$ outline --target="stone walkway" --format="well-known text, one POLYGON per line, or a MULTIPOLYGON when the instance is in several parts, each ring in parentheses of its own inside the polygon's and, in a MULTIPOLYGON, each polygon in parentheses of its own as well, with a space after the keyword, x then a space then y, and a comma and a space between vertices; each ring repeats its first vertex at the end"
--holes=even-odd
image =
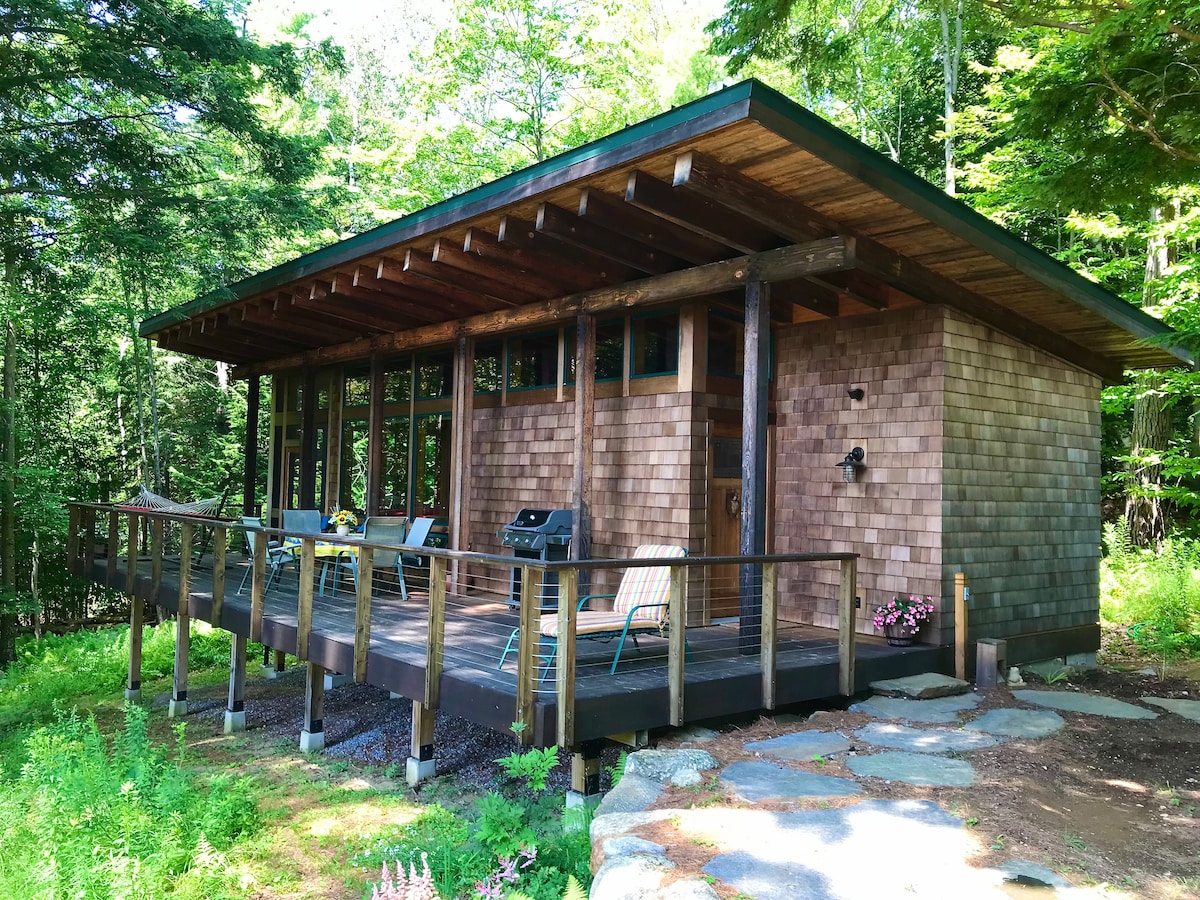
MULTIPOLYGON (((758 760, 733 762, 716 773, 717 760, 704 750, 642 751, 629 755, 621 782, 603 798, 590 827, 597 869, 591 900, 718 900, 712 882, 719 881, 755 900, 782 900, 857 897, 1008 897, 1003 884, 1043 885, 1045 897, 1097 897, 1095 892, 1076 887, 1046 868, 1021 859, 993 869, 978 869, 968 861, 977 848, 961 820, 930 801, 859 800, 836 808, 781 811, 722 807, 648 811, 667 785, 699 785, 713 779, 731 798, 750 803, 768 801, 775 805, 811 798, 854 798, 864 790, 857 780, 813 773, 771 762, 841 760, 857 779, 881 779, 921 786, 969 786, 975 779, 974 768, 963 755, 1013 739, 1039 740, 1063 729, 1066 723, 1055 710, 1112 718, 1155 719, 1158 714, 1142 706, 1073 691, 1041 690, 1013 691, 1014 699, 1037 708, 997 708, 963 721, 980 703, 966 683, 933 674, 871 685, 883 693, 849 708, 881 719, 854 731, 858 746, 840 732, 808 730, 743 745, 758 760), (628 834, 639 827, 665 821, 693 843, 720 849, 699 874, 664 882, 675 867, 665 846, 628 834), (904 722, 951 727, 914 727, 904 722)), ((1146 697, 1145 703, 1200 722, 1200 702, 1146 697)), ((714 732, 695 728, 688 738, 697 744, 715 738, 714 732)))

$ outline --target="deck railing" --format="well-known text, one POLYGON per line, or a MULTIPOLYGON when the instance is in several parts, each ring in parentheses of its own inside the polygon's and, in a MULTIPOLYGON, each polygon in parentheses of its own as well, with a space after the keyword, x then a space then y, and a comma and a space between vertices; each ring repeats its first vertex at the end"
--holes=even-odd
MULTIPOLYGON (((234 630, 226 613, 230 598, 229 533, 238 532, 255 548, 249 578, 249 626, 243 637, 261 642, 265 618, 295 620, 295 656, 308 662, 314 634, 325 634, 314 622, 314 600, 321 597, 321 613, 328 623, 331 609, 352 622, 352 663, 346 673, 359 682, 369 681, 371 650, 387 649, 423 667, 423 684, 409 697, 430 713, 439 708, 444 673, 470 671, 473 677, 511 693, 521 739, 531 742, 538 701, 555 704, 554 734, 542 738, 569 748, 576 743, 577 700, 610 679, 611 656, 598 657, 590 643, 582 653, 575 626, 580 595, 614 593, 624 568, 666 566, 670 581, 662 637, 643 653, 627 647, 618 666, 667 683, 669 725, 683 725, 689 674, 694 684, 757 664, 763 709, 777 707, 780 654, 805 650, 783 634, 790 626, 779 618, 781 588, 794 580, 838 585, 836 612, 814 612, 811 623, 837 629, 838 688, 845 696, 854 692, 857 554, 803 554, 655 559, 599 559, 555 563, 425 547, 418 554, 429 562, 426 576, 405 580, 425 608, 400 601, 399 585, 375 576, 372 551, 416 553, 414 548, 323 534, 296 536, 295 561, 268 590, 268 545, 291 537, 284 530, 192 516, 72 502, 69 519, 68 554, 73 573, 95 579, 95 562, 105 560, 104 583, 129 594, 131 604, 130 687, 140 685, 140 644, 144 602, 162 602, 165 572, 177 572, 177 681, 186 684, 187 626, 198 596, 208 597, 208 620, 214 625, 234 630), (330 572, 318 572, 318 541, 322 547, 321 568, 325 570, 330 546, 357 550, 356 588, 338 596, 338 578, 346 573, 333 564, 333 601, 320 592, 330 572), (557 609, 543 613, 540 593, 546 580, 557 581, 557 609), (557 639, 553 654, 541 627, 543 614, 556 617, 557 639), (712 626, 709 611, 716 607, 738 610, 737 617, 712 626), (520 571, 519 604, 512 604, 513 569, 520 571), (515 637, 515 652, 506 663, 500 648, 515 637), (97 524, 107 519, 107 530, 101 542, 97 524), (404 615, 404 628, 394 627, 395 615, 404 615)), ((432 714, 413 727, 432 730, 432 714)), ((239 564, 231 573, 241 580, 247 571, 239 564)))

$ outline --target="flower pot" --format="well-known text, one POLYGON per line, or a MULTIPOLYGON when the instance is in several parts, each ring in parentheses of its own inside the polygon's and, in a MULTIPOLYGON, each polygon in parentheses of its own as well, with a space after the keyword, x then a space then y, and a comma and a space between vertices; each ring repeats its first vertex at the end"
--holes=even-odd
POLYGON ((336 533, 341 536, 346 536, 350 534, 351 530, 351 526, 347 525, 336 525, 336 533))
POLYGON ((918 629, 914 629, 902 623, 884 625, 884 631, 887 641, 890 646, 904 647, 911 646, 915 643, 915 639, 918 629))

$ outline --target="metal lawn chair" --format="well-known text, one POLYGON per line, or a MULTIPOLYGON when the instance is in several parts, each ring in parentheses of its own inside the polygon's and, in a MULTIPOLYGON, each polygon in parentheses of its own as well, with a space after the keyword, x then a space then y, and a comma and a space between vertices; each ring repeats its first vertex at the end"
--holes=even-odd
MULTIPOLYGON (((649 633, 665 635, 670 583, 670 566, 647 566, 626 569, 616 594, 595 594, 582 597, 578 602, 576 622, 576 639, 619 640, 609 673, 614 675, 627 637, 631 637, 636 645, 637 635, 649 633), (594 611, 582 609, 588 600, 613 597, 614 602, 612 611, 594 611)), ((545 679, 557 653, 558 617, 556 613, 539 616, 539 633, 542 645, 549 645, 549 654, 540 654, 546 663, 540 679, 545 679)), ((674 545, 641 545, 633 552, 632 559, 681 558, 687 556, 687 549, 674 545)), ((502 668, 506 658, 514 649, 519 637, 519 627, 511 632, 498 668, 502 668)))
MULTIPOLYGON (((267 571, 266 588, 269 589, 273 581, 277 581, 283 567, 290 563, 296 563, 296 557, 290 549, 283 546, 278 541, 270 540, 267 546, 267 571)), ((253 531, 243 532, 246 542, 246 553, 249 560, 249 565, 238 588, 237 594, 243 593, 246 584, 252 575, 254 562, 254 544, 253 531)), ((248 517, 242 516, 241 524, 255 528, 263 527, 262 519, 258 517, 248 517)))
MULTIPOLYGON (((400 566, 400 551, 397 549, 365 551, 360 549, 357 553, 346 550, 337 556, 332 595, 336 598, 340 574, 348 571, 356 587, 358 582, 358 557, 364 552, 372 552, 373 572, 395 568, 399 573, 402 595, 406 600, 406 591, 400 566)), ((378 517, 369 517, 364 521, 363 532, 363 541, 400 545, 404 543, 408 527, 408 519, 404 517, 378 517)))

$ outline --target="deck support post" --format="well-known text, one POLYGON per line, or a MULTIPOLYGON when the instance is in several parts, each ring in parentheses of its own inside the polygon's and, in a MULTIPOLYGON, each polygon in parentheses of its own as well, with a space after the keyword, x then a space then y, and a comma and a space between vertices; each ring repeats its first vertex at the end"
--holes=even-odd
POLYGON ((256 498, 257 480, 259 407, 260 403, 260 375, 250 375, 247 385, 247 398, 246 421, 243 449, 244 457, 244 470, 242 516, 254 516, 256 512, 256 498))
POLYGON ((762 704, 764 709, 774 710, 776 706, 777 684, 777 636, 778 602, 777 589, 778 563, 768 563, 763 566, 762 597, 763 603, 761 649, 760 659, 762 682, 762 704))
POLYGON ((227 705, 224 718, 224 733, 228 734, 246 731, 246 718, 244 706, 247 658, 247 637, 234 632, 231 644, 230 671, 227 705))
POLYGON ((600 785, 601 757, 604 741, 600 739, 582 742, 572 755, 570 787, 566 795, 566 805, 570 807, 579 806, 594 806, 598 804, 601 797, 600 785))
POLYGON ((681 566, 670 566, 670 576, 667 617, 668 627, 668 657, 669 723, 675 727, 683 726, 685 713, 686 601, 686 588, 687 570, 681 566))
POLYGON ((136 587, 138 550, 138 514, 128 513, 128 550, 127 557, 126 590, 130 604, 130 627, 128 673, 125 697, 127 701, 136 703, 141 701, 141 679, 144 607, 142 598, 137 595, 136 587))
POLYGON ((309 657, 309 647, 312 625, 315 561, 315 538, 302 536, 299 575, 299 592, 297 612, 296 641, 296 655, 300 660, 307 661, 309 657))
POLYGON ((228 530, 222 526, 216 526, 213 530, 213 566, 211 596, 212 600, 210 619, 211 624, 215 627, 220 628, 225 598, 226 578, 226 553, 228 541, 228 530))
POLYGON ((406 766, 406 781, 411 787, 436 776, 435 743, 434 733, 436 710, 414 699, 412 709, 412 727, 410 751, 406 766))
MULTIPOLYGON (((742 450, 742 495, 740 553, 744 556, 764 555, 766 551, 766 495, 768 392, 768 355, 770 328, 770 291, 768 283, 752 280, 746 283, 745 297, 742 450)), ((760 651, 762 602, 761 595, 762 568, 758 565, 741 565, 740 570, 739 645, 741 654, 752 655, 760 651)))
MULTIPOLYGON (((595 407, 596 324, 594 315, 582 314, 577 318, 576 333, 575 412, 572 490, 572 504, 573 510, 570 558, 576 560, 589 559, 591 542, 591 519, 592 479, 594 448, 595 407)), ((583 589, 587 592, 587 580, 585 575, 583 589)))
POLYGON ((521 580, 515 721, 519 743, 526 746, 532 744, 534 726, 533 719, 535 707, 539 657, 538 650, 540 646, 538 585, 542 582, 539 576, 535 584, 535 574, 540 576, 540 571, 523 564, 520 568, 521 580))
POLYGON ((968 636, 967 609, 969 590, 966 572, 955 572, 954 638, 955 642, 955 677, 961 680, 967 680, 967 640, 968 636))
POLYGON ((165 534, 165 521, 159 518, 151 518, 149 524, 151 536, 151 581, 150 598, 152 603, 158 607, 158 622, 164 621, 165 617, 160 602, 160 594, 162 586, 162 571, 164 554, 165 534))
POLYGON ((109 515, 105 580, 106 585, 113 588, 117 588, 117 567, 120 533, 120 514, 115 508, 110 510, 109 515))
POLYGON ((838 609, 839 613, 838 648, 839 662, 839 691, 844 696, 851 696, 855 691, 855 646, 856 618, 857 557, 842 559, 840 565, 840 585, 838 609))
POLYGON ((266 677, 270 679, 276 679, 282 676, 286 669, 286 652, 278 649, 264 648, 264 662, 263 666, 266 677), (273 659, 269 658, 273 655, 273 659))
POLYGON ((577 648, 576 637, 577 608, 579 593, 579 569, 573 568, 559 571, 559 592, 557 613, 558 623, 558 655, 556 675, 557 742, 560 747, 571 747, 575 742, 576 652, 577 648))
POLYGON ((247 533, 247 539, 253 541, 252 583, 249 631, 249 638, 253 641, 260 641, 262 637, 262 623, 267 574, 266 569, 268 550, 268 537, 263 531, 256 531, 252 534, 247 533))
POLYGON ((190 610, 189 605, 194 529, 194 523, 184 521, 181 525, 179 592, 177 611, 177 623, 172 694, 168 710, 168 716, 173 718, 187 715, 187 706, 188 659, 190 647, 190 610))
POLYGON ((301 751, 307 753, 316 753, 324 750, 325 740, 323 718, 324 696, 324 677, 326 670, 320 665, 309 661, 306 668, 304 723, 299 742, 301 751))

